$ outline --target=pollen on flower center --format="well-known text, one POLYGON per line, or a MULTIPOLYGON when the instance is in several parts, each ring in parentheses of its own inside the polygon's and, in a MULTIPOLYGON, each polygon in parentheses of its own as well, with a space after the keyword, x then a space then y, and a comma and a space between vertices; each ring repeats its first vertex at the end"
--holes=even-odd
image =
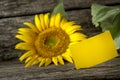
POLYGON ((58 40, 56 37, 51 36, 47 38, 46 39, 44 42, 45 45, 53 47, 57 44, 58 40))
POLYGON ((41 56, 47 58, 54 57, 59 55, 65 52, 68 47, 68 46, 70 42, 69 36, 68 35, 65 31, 60 28, 49 28, 39 34, 35 42, 35 45, 37 53, 41 56))

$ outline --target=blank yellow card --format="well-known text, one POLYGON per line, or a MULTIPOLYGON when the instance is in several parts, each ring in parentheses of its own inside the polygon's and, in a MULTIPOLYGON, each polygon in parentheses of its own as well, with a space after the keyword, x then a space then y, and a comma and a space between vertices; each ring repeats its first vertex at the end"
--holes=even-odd
POLYGON ((117 56, 118 56, 118 54, 116 50, 114 42, 109 31, 107 31, 105 32, 100 34, 85 40, 75 44, 71 45, 70 47, 72 54, 74 62, 76 69, 84 68, 88 68, 104 62, 109 60, 117 56))

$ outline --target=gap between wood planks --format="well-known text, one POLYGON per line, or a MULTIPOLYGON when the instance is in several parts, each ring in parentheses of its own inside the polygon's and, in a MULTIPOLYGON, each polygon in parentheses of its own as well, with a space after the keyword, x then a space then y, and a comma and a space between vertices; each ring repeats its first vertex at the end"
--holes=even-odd
MULTIPOLYGON (((49 10, 47 11, 35 13, 33 12, 34 13, 23 14, 25 13, 13 15, 7 16, 0 16, 0 19, 10 18, 19 17, 28 16, 32 16, 36 14, 38 14, 50 12, 49 10)), ((76 10, 75 11, 79 10, 83 10, 90 9, 90 7, 85 7, 83 8, 71 8, 64 10, 67 12, 72 11, 76 10)), ((112 4, 105 4, 108 6, 120 6, 120 3, 114 3, 112 4)))

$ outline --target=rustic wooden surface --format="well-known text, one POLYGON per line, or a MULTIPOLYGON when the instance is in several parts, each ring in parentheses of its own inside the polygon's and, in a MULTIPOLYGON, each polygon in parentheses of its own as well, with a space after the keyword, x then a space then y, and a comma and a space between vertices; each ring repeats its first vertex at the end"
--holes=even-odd
MULTIPOLYGON (((36 66, 26 69, 25 69, 23 64, 18 61, 18 57, 20 56, 22 52, 20 51, 15 50, 14 47, 17 42, 20 42, 13 36, 15 36, 19 27, 24 27, 24 25, 22 24, 24 21, 28 21, 33 22, 34 15, 36 14, 45 13, 51 11, 51 10, 57 2, 57 0, 0 0, 0 80, 82 80, 80 79, 87 80, 94 80, 111 79, 115 80, 120 78, 120 57, 115 58, 112 60, 102 64, 96 66, 92 68, 86 69, 75 70, 73 64, 69 64, 69 63, 63 66, 61 66, 61 65, 57 67, 53 65, 46 67, 39 68, 36 66)), ((106 5, 113 6, 120 6, 120 0, 63 0, 64 2, 65 7, 66 11, 68 14, 68 18, 77 22, 77 23, 82 25, 84 29, 83 32, 84 33, 90 37, 101 32, 101 30, 100 28, 96 28, 92 25, 91 20, 90 5, 94 2, 106 5)))
POLYGON ((35 66, 27 69, 25 67, 24 69, 24 65, 19 63, 18 61, 9 61, 1 62, 0 69, 0 80, 105 80, 103 79, 108 80, 118 80, 120 77, 120 58, 116 58, 110 61, 96 66, 92 68, 76 70, 74 69, 74 65, 72 64, 67 64, 63 66, 61 65, 57 67, 53 65, 51 65, 47 67, 38 68, 38 66, 35 66))

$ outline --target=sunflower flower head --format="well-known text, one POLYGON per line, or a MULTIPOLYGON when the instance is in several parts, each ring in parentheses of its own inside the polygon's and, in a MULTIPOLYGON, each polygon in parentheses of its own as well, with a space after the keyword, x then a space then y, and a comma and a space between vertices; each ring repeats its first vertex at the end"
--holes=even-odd
POLYGON ((21 61, 25 61, 25 67, 28 67, 37 64, 40 66, 47 66, 52 63, 54 63, 56 65, 60 64, 64 65, 64 61, 69 61, 67 62, 73 63, 71 52, 69 48, 70 45, 78 42, 82 40, 86 39, 86 36, 78 31, 78 30, 82 30, 81 26, 76 24, 75 22, 71 21, 67 21, 67 19, 62 17, 63 16, 59 13, 56 14, 51 16, 49 15, 51 14, 47 13, 45 14, 35 15, 34 22, 35 24, 30 23, 28 22, 24 22, 25 25, 29 27, 25 28, 20 28, 18 29, 18 33, 15 37, 23 41, 19 43, 15 46, 16 49, 25 50, 27 51, 18 59, 21 61))

